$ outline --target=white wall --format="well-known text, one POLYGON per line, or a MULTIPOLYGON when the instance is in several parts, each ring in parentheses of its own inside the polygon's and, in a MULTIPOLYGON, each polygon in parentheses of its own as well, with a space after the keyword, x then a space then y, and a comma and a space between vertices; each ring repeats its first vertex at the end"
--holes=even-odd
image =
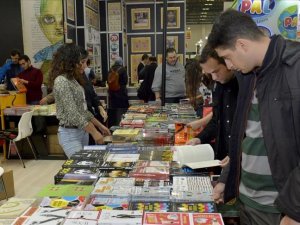
POLYGON ((203 40, 203 44, 205 44, 205 37, 208 36, 211 30, 212 26, 212 24, 200 24, 198 25, 194 25, 186 26, 186 30, 189 26, 191 29, 192 34, 190 40, 186 40, 186 52, 195 52, 196 50, 196 46, 195 44, 201 39, 203 40))

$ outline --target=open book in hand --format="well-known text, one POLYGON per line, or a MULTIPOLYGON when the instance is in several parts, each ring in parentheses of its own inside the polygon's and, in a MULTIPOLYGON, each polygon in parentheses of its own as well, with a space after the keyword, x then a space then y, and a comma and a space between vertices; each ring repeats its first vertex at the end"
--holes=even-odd
POLYGON ((186 166, 192 169, 196 169, 209 167, 220 166, 220 160, 214 160, 214 151, 212 147, 208 144, 201 144, 199 145, 190 145, 176 146, 174 147, 175 151, 173 157, 173 161, 178 161, 181 166, 186 166))

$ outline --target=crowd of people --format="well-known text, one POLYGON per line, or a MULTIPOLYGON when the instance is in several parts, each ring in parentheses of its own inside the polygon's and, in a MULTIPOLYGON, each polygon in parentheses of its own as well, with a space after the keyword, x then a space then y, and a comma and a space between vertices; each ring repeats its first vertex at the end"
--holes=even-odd
MULTIPOLYGON (((300 65, 300 43, 283 39, 279 34, 269 37, 261 31, 249 15, 231 9, 222 13, 217 19, 213 26, 206 45, 200 55, 183 66, 178 60, 176 50, 172 48, 166 49, 166 72, 165 103, 179 103, 181 99, 188 98, 201 119, 186 124, 193 129, 204 128, 197 136, 186 143, 192 145, 207 143, 213 144, 216 158, 221 160, 221 170, 216 170, 220 177, 214 189, 214 199, 217 203, 226 202, 235 198, 239 199, 241 225, 300 225, 300 219, 300 81, 299 77, 300 65)), ((28 90, 26 94, 28 104, 47 104, 55 101, 59 123, 58 135, 60 144, 68 157, 90 143, 102 144, 104 135, 110 135, 110 131, 103 123, 99 110, 99 100, 93 88, 94 75, 87 65, 88 55, 86 50, 73 44, 63 44, 54 54, 49 76, 49 86, 53 92, 42 99, 41 86, 44 77, 40 70, 32 66, 29 57, 15 50, 11 52, 11 58, 0 68, 0 80, 6 80, 8 90, 14 89, 9 79, 16 77, 28 90)), ((160 104, 162 92, 162 64, 158 65, 156 57, 144 54, 137 69, 137 73, 140 84, 137 95, 145 102, 154 101, 160 104)), ((108 72, 110 81, 108 92, 110 109, 128 109, 129 105, 127 90, 128 75, 122 59, 118 57, 108 72)))

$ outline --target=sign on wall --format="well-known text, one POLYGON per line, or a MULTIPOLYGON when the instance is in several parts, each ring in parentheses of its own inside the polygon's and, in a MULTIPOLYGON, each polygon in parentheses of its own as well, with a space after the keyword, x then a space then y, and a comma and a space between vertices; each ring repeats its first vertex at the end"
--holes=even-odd
POLYGON ((233 3, 233 8, 245 13, 249 14, 261 29, 268 35, 279 34, 286 38, 295 40, 300 38, 300 37, 297 37, 298 24, 299 12, 300 5, 299 0, 236 0, 234 4, 233 3))

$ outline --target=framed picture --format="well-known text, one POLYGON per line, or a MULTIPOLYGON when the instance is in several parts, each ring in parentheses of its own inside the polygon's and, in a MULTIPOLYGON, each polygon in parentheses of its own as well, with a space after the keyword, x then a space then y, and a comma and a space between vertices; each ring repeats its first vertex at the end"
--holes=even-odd
MULTIPOLYGON (((180 7, 168 7, 167 10, 167 28, 171 29, 176 28, 180 28, 180 7)), ((163 29, 163 8, 161 8, 161 29, 163 29)))
POLYGON ((132 30, 145 30, 150 29, 150 8, 134 8, 136 9, 131 9, 131 20, 132 30))
POLYGON ((144 53, 151 52, 151 37, 132 37, 131 40, 131 52, 134 53, 144 53))
MULTIPOLYGON (((179 61, 182 65, 184 61, 183 60, 183 54, 177 54, 178 63, 179 61)), ((157 57, 157 62, 158 64, 162 64, 162 54, 158 54, 157 57)))
POLYGON ((131 54, 130 57, 130 66, 131 66, 130 70, 131 82, 132 84, 137 83, 138 83, 137 69, 138 65, 140 62, 143 54, 131 54))
POLYGON ((75 9, 74 0, 67 0, 66 5, 67 3, 67 19, 72 20, 70 21, 75 21, 75 9))
POLYGON ((177 51, 175 52, 178 52, 178 36, 167 36, 166 44, 166 48, 173 48, 177 51))

